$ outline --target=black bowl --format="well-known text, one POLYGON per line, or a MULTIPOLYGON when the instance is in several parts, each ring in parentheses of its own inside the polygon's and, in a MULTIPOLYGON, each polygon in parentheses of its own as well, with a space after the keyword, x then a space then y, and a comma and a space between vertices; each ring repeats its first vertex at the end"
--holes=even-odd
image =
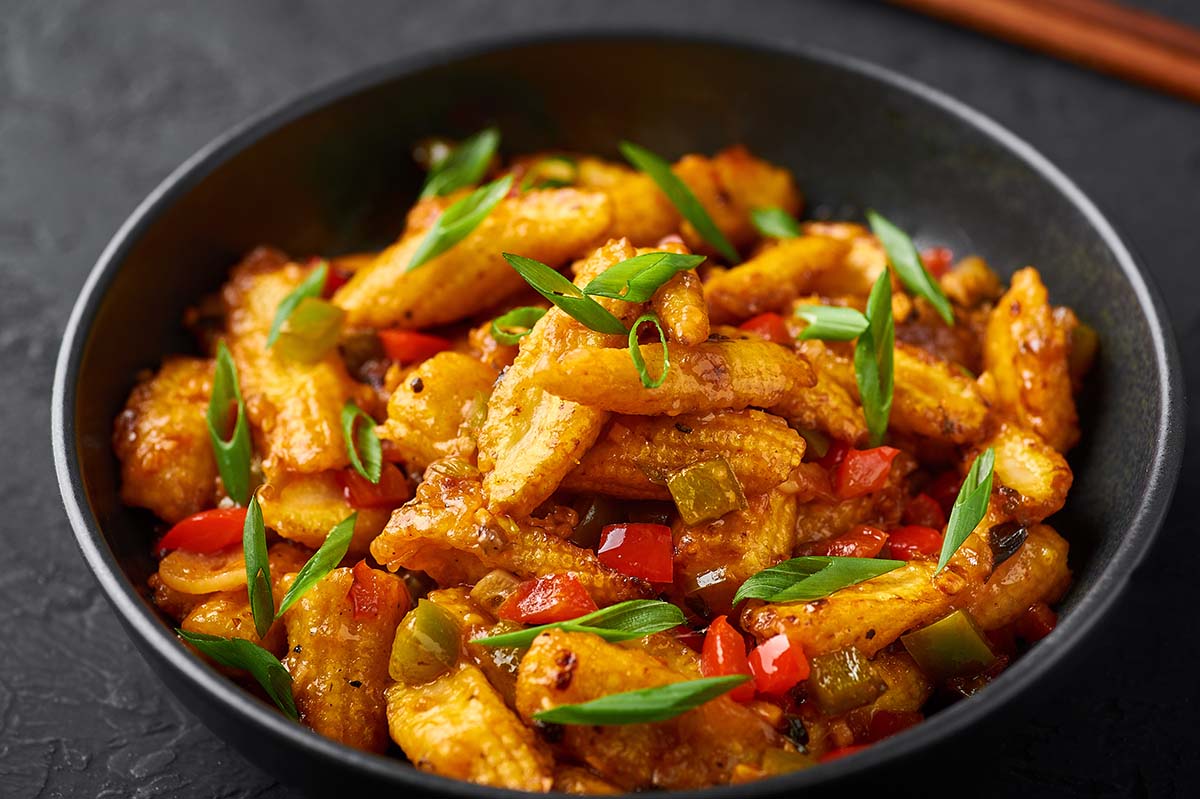
POLYGON ((1055 632, 979 694, 852 758, 763 783, 697 792, 695 796, 759 796, 789 793, 883 766, 979 722, 1044 678, 1104 615, 1151 544, 1167 508, 1181 462, 1183 427, 1180 368, 1161 303, 1127 248, 1104 218, 1070 181, 1022 141, 972 110, 926 87, 864 63, 802 48, 775 50, 749 44, 614 34, 579 38, 485 44, 385 66, 320 90, 224 135, 190 159, 153 192, 117 233, 88 278, 64 336, 53 395, 53 435, 57 471, 66 507, 83 553, 138 647, 171 688, 217 733, 237 743, 239 750, 283 779, 319 788, 403 788, 442 795, 516 795, 424 774, 403 762, 354 751, 293 724, 195 658, 179 644, 147 598, 146 579, 153 569, 147 517, 120 504, 110 430, 137 373, 169 353, 191 348, 179 321, 186 306, 217 286, 242 252, 266 242, 298 255, 347 251, 382 245, 394 237, 421 178, 410 157, 410 144, 429 134, 462 135, 491 121, 500 124, 509 153, 554 146, 613 155, 619 139, 631 139, 673 158, 685 151, 710 152, 737 141, 795 171, 812 215, 846 216, 871 204, 913 233, 918 242, 983 254, 1004 275, 1029 262, 1038 265, 1056 302, 1070 305, 1101 334, 1100 356, 1083 404, 1084 442, 1071 456, 1077 483, 1056 523, 1069 538, 1076 579, 1055 632))

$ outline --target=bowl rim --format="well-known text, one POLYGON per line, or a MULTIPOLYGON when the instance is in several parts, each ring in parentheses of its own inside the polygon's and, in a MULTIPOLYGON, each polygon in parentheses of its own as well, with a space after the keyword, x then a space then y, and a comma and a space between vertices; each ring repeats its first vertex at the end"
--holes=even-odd
POLYGON ((983 692, 939 712, 934 718, 858 753, 812 769, 751 783, 674 792, 677 797, 720 799, 767 796, 828 783, 878 769, 902 757, 938 743, 992 715, 1056 667, 1100 622, 1145 556, 1163 524, 1180 470, 1184 436, 1184 399, 1180 363, 1171 325, 1159 292, 1110 222, 1070 179, 1028 143, 986 115, 940 91, 889 68, 822 47, 796 43, 772 42, 741 34, 614 26, 586 31, 567 28, 522 35, 503 34, 478 37, 371 66, 287 99, 232 126, 203 146, 161 181, 124 221, 89 272, 64 331, 53 384, 51 430, 55 469, 65 509, 80 549, 121 621, 147 651, 218 706, 218 711, 278 745, 296 749, 317 765, 333 764, 354 769, 375 780, 456 797, 522 797, 526 792, 485 786, 420 771, 401 760, 362 752, 324 737, 289 720, 192 655, 148 605, 119 566, 90 507, 81 473, 75 426, 78 378, 90 329, 124 257, 164 209, 237 154, 269 134, 332 103, 415 72, 498 51, 553 43, 630 41, 701 44, 730 50, 775 55, 849 72, 904 93, 962 121, 1022 161, 1065 198, 1099 235, 1132 287, 1151 334, 1160 410, 1147 488, 1116 552, 1053 633, 1037 646, 1037 656, 1019 659, 983 692))

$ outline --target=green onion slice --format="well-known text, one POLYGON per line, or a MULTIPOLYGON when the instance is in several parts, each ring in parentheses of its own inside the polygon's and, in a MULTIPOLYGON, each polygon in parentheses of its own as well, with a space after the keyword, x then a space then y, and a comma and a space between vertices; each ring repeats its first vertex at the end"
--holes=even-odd
POLYGON ((638 318, 631 327, 628 338, 630 355, 644 387, 653 389, 661 386, 665 380, 670 367, 669 353, 665 334, 656 315, 651 312, 638 318), (663 360, 660 375, 656 378, 652 378, 648 372, 638 339, 639 328, 645 323, 652 323, 657 330, 662 347, 662 356, 663 360))
POLYGON ((225 638, 208 634, 175 629, 178 636, 202 653, 223 666, 245 670, 251 674, 280 709, 290 718, 299 721, 292 691, 292 678, 277 658, 264 648, 244 639, 236 638, 225 638))
POLYGON ((884 269, 868 297, 866 317, 869 323, 868 328, 859 335, 855 348, 854 361, 861 402, 872 446, 881 445, 887 429, 894 392, 894 323, 892 314, 890 272, 884 269))
POLYGON ((638 303, 648 301, 660 287, 680 272, 693 269, 705 260, 705 256, 664 252, 654 252, 640 255, 617 263, 592 280, 583 290, 585 294, 638 303))
POLYGON ((621 321, 556 270, 539 261, 510 253, 502 253, 505 259, 533 289, 566 313, 592 330, 606 334, 623 335, 628 333, 621 321))
POLYGON ((283 598, 274 618, 279 619, 306 592, 335 568, 345 556, 351 542, 357 517, 356 511, 332 528, 321 546, 307 562, 295 578, 291 586, 283 598))
POLYGON ((807 321, 808 325, 797 338, 804 339, 817 339, 829 341, 850 341, 857 337, 869 327, 868 319, 864 314, 853 308, 833 306, 801 305, 795 308, 795 315, 807 321))
POLYGON ((274 346, 284 323, 297 307, 304 299, 321 296, 328 274, 328 262, 322 260, 305 278, 302 282, 285 297, 279 304, 268 335, 266 344, 268 348, 274 346))
POLYGON ((994 473, 995 450, 989 447, 974 460, 961 487, 952 509, 935 575, 944 569, 950 559, 983 518, 986 514, 991 497, 994 473))
POLYGON ((756 208, 751 211, 751 221, 761 236, 781 239, 798 237, 802 235, 799 224, 791 215, 781 208, 777 207, 770 207, 766 208, 756 208))
POLYGON ((734 605, 745 599, 755 598, 771 602, 809 601, 826 597, 841 589, 882 575, 904 566, 905 561, 884 559, 826 556, 806 556, 785 561, 761 571, 747 579, 734 595, 734 605))
POLYGON ((452 204, 439 216, 415 251, 406 271, 417 269, 463 240, 488 216, 499 202, 507 196, 514 181, 511 174, 483 186, 452 204))
POLYGON ((676 717, 730 691, 750 679, 749 675, 732 675, 688 680, 650 688, 608 695, 585 703, 560 706, 535 713, 533 718, 540 722, 576 725, 622 725, 658 722, 676 717))
POLYGON ((342 432, 346 443, 348 457, 354 469, 362 476, 371 482, 377 484, 381 478, 382 464, 382 447, 375 430, 375 420, 358 406, 354 401, 350 399, 343 407, 341 415, 342 432))
POLYGON ((476 639, 471 642, 491 647, 528 647, 539 634, 551 629, 592 633, 608 641, 622 641, 642 637, 673 628, 684 623, 683 613, 676 605, 659 600, 629 600, 598 610, 572 620, 545 624, 517 631, 476 639))
POLYGON ((520 183, 520 190, 561 188, 573 185, 578 180, 578 165, 576 160, 568 156, 557 155, 546 157, 531 165, 520 183))
POLYGON ((939 283, 925 267, 918 251, 909 236, 877 212, 869 209, 866 213, 871 228, 883 246, 889 261, 903 284, 911 293, 927 299, 947 325, 954 325, 954 315, 950 304, 939 283))
POLYGON ((259 638, 264 638, 275 618, 275 610, 271 584, 271 579, 263 516, 256 496, 253 496, 248 506, 243 535, 243 543, 248 595, 256 630, 259 638))
POLYGON ((673 172, 669 163, 654 153, 628 141, 622 141, 619 146, 624 157, 637 168, 651 177, 680 213, 696 230, 703 239, 715 249, 731 264, 740 264, 740 258, 736 250, 712 220, 703 206, 687 186, 673 172))
POLYGON ((489 127, 465 139, 433 167, 420 194, 421 199, 446 195, 465 187, 474 185, 482 179, 497 150, 500 138, 499 131, 493 127, 489 127))
POLYGON ((492 336, 498 343, 506 345, 514 345, 531 332, 533 327, 546 313, 546 309, 534 306, 523 306, 511 310, 492 321, 490 331, 492 336))
POLYGON ((225 342, 221 341, 218 345, 213 383, 206 419, 214 454, 225 491, 238 505, 245 505, 250 496, 251 437, 236 367, 225 342), (227 440, 223 437, 232 405, 236 414, 232 435, 227 440))

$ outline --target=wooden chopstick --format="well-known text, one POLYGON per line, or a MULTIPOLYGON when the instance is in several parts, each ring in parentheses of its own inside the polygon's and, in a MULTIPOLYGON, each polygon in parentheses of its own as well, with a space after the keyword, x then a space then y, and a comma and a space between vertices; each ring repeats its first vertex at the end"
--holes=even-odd
POLYGON ((1200 31, 1145 13, 1133 11, 1106 0, 889 0, 896 4, 1023 45, 1196 102, 1200 104, 1200 31))

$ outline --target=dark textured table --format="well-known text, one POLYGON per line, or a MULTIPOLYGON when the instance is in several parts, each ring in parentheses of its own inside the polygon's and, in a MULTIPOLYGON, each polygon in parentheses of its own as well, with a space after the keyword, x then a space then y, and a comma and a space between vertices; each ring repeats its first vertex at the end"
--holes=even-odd
MULTIPOLYGON (((560 28, 628 27, 725 32, 765 41, 813 43, 882 63, 944 90, 1000 120, 1050 156, 1095 199, 1143 257, 1173 316, 1192 395, 1200 383, 1200 109, 875 3, 837 0, 818 2, 426 2, 421 4, 280 2, 161 3, 6 2, 0 5, 0 413, 5 463, 0 478, 0 797, 294 797, 200 726, 167 692, 133 650, 76 551, 53 478, 48 431, 53 361, 67 314, 90 265, 123 218, 177 164, 216 133, 262 108, 368 65, 471 36, 560 28)), ((1197 557, 1190 501, 1200 492, 1200 413, 1191 412, 1187 464, 1167 527, 1122 605, 1093 641, 1085 660, 1059 677, 1048 697, 892 776, 890 793, 928 792, 978 796, 1200 796, 1200 764, 1195 753, 1199 648, 1194 615, 1197 557)), ((1200 25, 1200 2, 1160 0, 1138 4, 1200 25)))

